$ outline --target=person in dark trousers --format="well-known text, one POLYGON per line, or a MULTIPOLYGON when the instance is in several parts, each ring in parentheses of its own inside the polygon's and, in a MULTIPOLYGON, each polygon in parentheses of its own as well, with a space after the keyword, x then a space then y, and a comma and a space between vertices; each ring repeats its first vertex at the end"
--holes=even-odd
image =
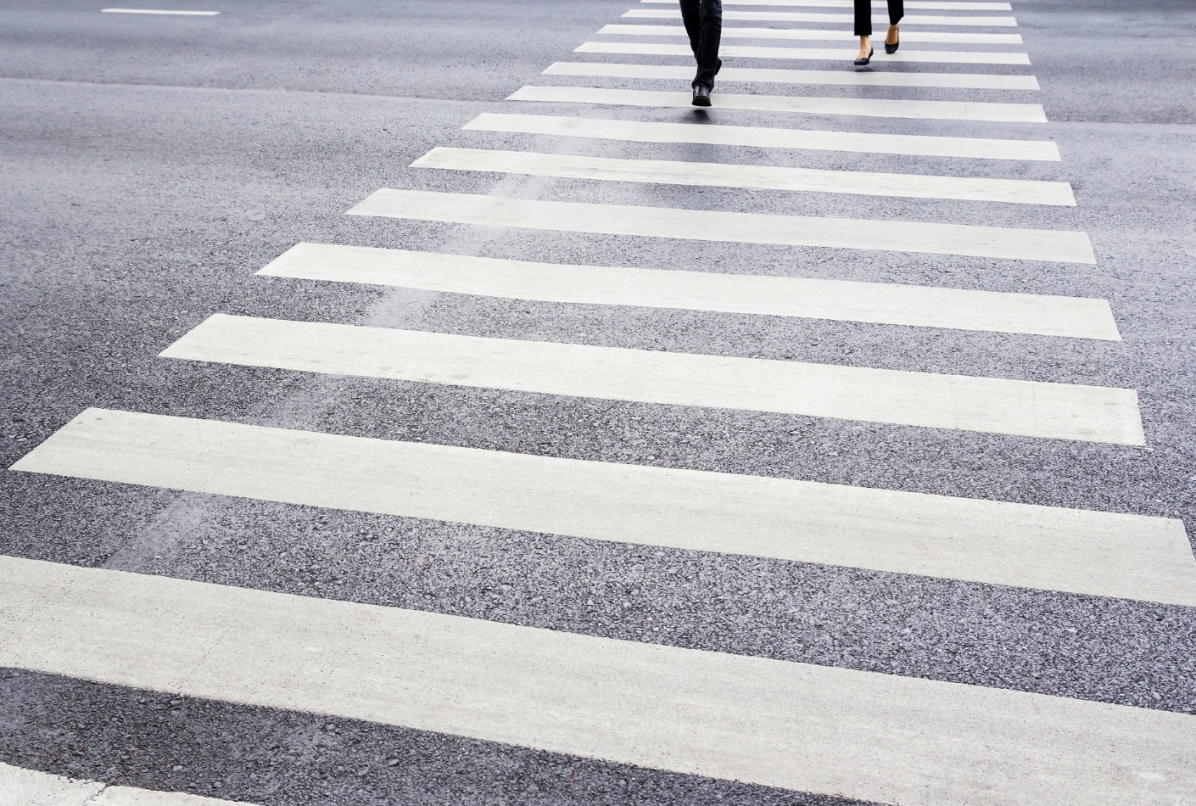
MULTIPOLYGON (((854 0, 854 34, 860 37, 860 53, 854 64, 859 66, 868 65, 874 52, 870 39, 872 32, 871 0, 854 0)), ((903 0, 887 0, 890 23, 885 41, 885 51, 889 54, 895 53, 899 46, 898 24, 904 15, 903 0)))
POLYGON ((721 66, 721 61, 718 56, 721 36, 722 18, 722 0, 679 0, 684 23, 697 64, 697 73, 692 83, 693 93, 693 105, 707 108, 711 105, 710 94, 714 86, 714 79, 721 66))

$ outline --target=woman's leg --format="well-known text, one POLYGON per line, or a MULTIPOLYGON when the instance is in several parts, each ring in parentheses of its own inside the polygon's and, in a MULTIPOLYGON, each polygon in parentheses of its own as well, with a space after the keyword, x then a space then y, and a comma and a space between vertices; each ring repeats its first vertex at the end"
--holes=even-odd
POLYGON ((867 58, 871 50, 870 37, 872 33, 871 0, 854 0, 854 34, 860 37, 860 58, 867 58))
POLYGON ((903 0, 888 0, 889 26, 885 41, 886 45, 894 45, 899 42, 898 23, 904 17, 903 0))

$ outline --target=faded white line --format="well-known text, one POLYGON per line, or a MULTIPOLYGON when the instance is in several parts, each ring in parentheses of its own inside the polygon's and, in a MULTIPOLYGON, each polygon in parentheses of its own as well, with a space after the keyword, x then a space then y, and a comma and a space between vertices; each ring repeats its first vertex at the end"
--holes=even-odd
POLYGON ((215 314, 164 350, 160 357, 281 369, 599 399, 813 416, 942 429, 1129 445, 1144 444, 1136 391, 1126 389, 880 369, 873 368, 479 337, 432 332, 280 320, 215 314))
MULTIPOLYGON (((248 804, 204 797, 183 792, 168 792, 121 786, 110 786, 101 782, 69 778, 17 767, 0 762, 0 804, 7 806, 250 806, 248 804)), ((0 624, 3 624, 4 601, 0 598, 0 624)))
MULTIPOLYGON (((858 40, 852 31, 836 29, 752 28, 724 27, 721 32, 722 39, 737 38, 803 40, 858 40)), ((972 44, 996 44, 1019 45, 1024 44, 1020 34, 913 32, 902 31, 900 39, 904 42, 972 44)), ((614 24, 605 26, 597 32, 601 35, 665 36, 687 37, 684 26, 649 25, 621 25, 614 24)))
MULTIPOLYGON (((918 51, 903 49, 892 55, 879 53, 874 58, 874 66, 882 66, 885 62, 916 63, 1029 65, 1031 65, 1027 53, 966 51, 918 51)), ((858 55, 858 50, 743 46, 728 45, 720 48, 720 57, 834 61, 850 61, 858 55)), ((689 47, 684 45, 632 42, 585 42, 573 52, 636 55, 657 55, 693 58, 689 47)))
MULTIPOLYGON (((763 12, 723 11, 723 20, 739 21, 811 22, 820 23, 853 23, 854 17, 850 14, 837 14, 794 12, 763 12)), ((987 27, 1017 27, 1015 17, 943 16, 931 16, 907 15, 901 19, 901 25, 964 26, 987 27)), ((681 19, 681 12, 650 9, 632 9, 623 14, 622 18, 663 19, 681 19)), ((873 15, 873 23, 888 26, 889 19, 887 15, 873 15)))
POLYGON ((1076 206, 1070 183, 1064 182, 845 171, 779 166, 659 160, 626 159, 531 152, 437 147, 413 162, 410 167, 450 170, 494 172, 591 180, 768 190, 814 192, 910 198, 929 198, 1037 205, 1076 206))
POLYGON ((14 465, 13 470, 362 512, 454 522, 587 539, 779 559, 1190 606, 1196 605, 1196 563, 1181 520, 940 496, 803 481, 567 459, 413 442, 404 442, 89 408, 14 465))
MULTIPOLYGON (((745 82, 887 87, 924 87, 970 89, 1039 90, 1039 84, 1034 76, 936 73, 822 71, 785 69, 723 67, 718 74, 718 82, 745 82)), ((694 71, 692 67, 683 66, 590 62, 557 62, 542 71, 546 75, 591 76, 675 80, 691 81, 694 71)))
MULTIPOLYGON (((1012 11, 1011 3, 997 2, 937 2, 933 0, 912 0, 904 3, 904 9, 925 10, 985 11, 1012 11)), ((760 6, 793 7, 847 8, 853 8, 853 0, 722 0, 724 6, 760 6)), ((676 0, 639 0, 644 4, 653 4, 676 5, 676 0)))
POLYGON ((265 276, 405 287, 444 292, 553 302, 667 308, 970 330, 1120 341, 1120 336, 1107 300, 833 280, 616 267, 564 265, 449 254, 301 242, 257 272, 265 276))
POLYGON ((214 16, 219 15, 220 11, 167 10, 161 9, 138 9, 116 8, 101 9, 102 13, 136 14, 143 15, 197 16, 214 16))
MULTIPOLYGON (((1053 141, 1031 141, 883 134, 853 132, 659 122, 552 116, 483 113, 462 128, 469 130, 517 132, 638 142, 673 143, 695 143, 762 148, 783 148, 966 158, 1011 160, 1060 161, 1059 150, 1053 141)), ((680 68, 692 74, 692 68, 680 68)))
MULTIPOLYGON (((719 92, 711 95, 712 107, 716 109, 762 111, 803 114, 859 116, 962 121, 1029 123, 1047 123, 1043 107, 1039 104, 960 102, 820 97, 748 95, 738 95, 719 92)), ((692 97, 689 92, 649 91, 584 87, 524 86, 509 96, 507 100, 576 103, 589 103, 679 108, 692 108, 692 97)))
POLYGON ((793 216, 637 206, 548 201, 482 195, 381 189, 351 209, 348 214, 467 224, 620 235, 745 243, 895 251, 1095 264, 1095 255, 1086 232, 1007 228, 903 221, 793 216))
POLYGON ((785 661, 617 640, 420 611, 306 597, 3 556, 0 569, 0 664, 132 688, 268 708, 323 714, 686 774, 906 806, 1094 806, 1168 806, 1196 802, 1196 767, 1191 763, 1196 717, 1164 711, 785 661))

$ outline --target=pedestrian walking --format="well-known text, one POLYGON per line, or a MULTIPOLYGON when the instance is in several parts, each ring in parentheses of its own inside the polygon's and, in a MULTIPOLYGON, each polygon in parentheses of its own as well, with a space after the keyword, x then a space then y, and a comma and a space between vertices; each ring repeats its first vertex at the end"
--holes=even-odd
MULTIPOLYGON (((870 39, 872 32, 871 0, 854 0, 854 34, 860 37, 860 47, 859 56, 853 63, 858 66, 868 65, 874 52, 870 39)), ((887 0, 887 4, 890 22, 884 45, 886 53, 893 54, 898 50, 899 44, 898 24, 904 15, 903 0, 887 0)))
POLYGON ((711 107, 710 95, 714 86, 714 79, 721 66, 721 61, 718 56, 721 36, 722 12, 722 0, 680 0, 681 13, 697 65, 697 72, 692 84, 694 106, 711 107))

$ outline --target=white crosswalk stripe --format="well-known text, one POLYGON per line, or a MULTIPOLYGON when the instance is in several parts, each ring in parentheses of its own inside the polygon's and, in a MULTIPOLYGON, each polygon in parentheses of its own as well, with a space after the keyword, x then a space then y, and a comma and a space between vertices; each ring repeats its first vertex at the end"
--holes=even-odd
MULTIPOLYGON (((831 40, 845 41, 859 39, 851 31, 835 29, 762 28, 724 27, 721 32, 722 39, 744 39, 831 40)), ((1023 40, 1019 34, 966 33, 954 32, 915 32, 901 32, 902 42, 973 44, 996 44, 1023 45, 1023 40)), ((648 24, 632 25, 607 24, 597 32, 601 35, 665 36, 687 37, 684 26, 652 25, 648 24)))
MULTIPOLYGON (((850 14, 836 14, 793 12, 758 12, 724 11, 722 19, 736 21, 813 22, 820 23, 851 23, 855 18, 850 14)), ((949 16, 909 15, 900 20, 903 25, 962 26, 989 27, 1017 27, 1016 19, 1011 17, 949 16)), ((681 12, 677 10, 632 9, 621 16, 625 18, 658 19, 681 19, 681 12)), ((888 15, 873 15, 874 24, 887 25, 889 21, 888 15)))
POLYGON ((1196 565, 1181 522, 1176 520, 920 494, 801 481, 567 459, 412 442, 402 442, 90 408, 17 463, 13 470, 330 508, 431 519, 589 539, 772 558, 1188 605, 1196 604, 1196 565))
POLYGON ((102 13, 141 15, 189 16, 215 16, 219 15, 220 11, 189 10, 145 9, 117 8, 106 8, 101 10, 102 13))
POLYGON ((1027 260, 1096 263, 1091 243, 1084 232, 1037 230, 903 221, 811 217, 533 200, 466 194, 380 189, 350 210, 348 214, 479 225, 725 242, 881 250, 1027 260))
POLYGON ((725 124, 712 125, 555 116, 483 113, 464 126, 465 130, 515 132, 653 143, 693 143, 760 148, 780 148, 1001 160, 1060 161, 1059 149, 1053 141, 1015 140, 886 134, 782 128, 734 126, 725 124))
MULTIPOLYGON (((820 97, 743 95, 718 93, 711 96, 712 106, 717 109, 763 111, 802 114, 860 116, 941 120, 1031 123, 1046 123, 1046 117, 1042 105, 1019 103, 990 103, 820 97)), ((692 107, 692 96, 687 92, 652 91, 575 87, 525 86, 509 96, 507 100, 687 108, 692 107)))
MULTIPOLYGON (((954 2, 947 0, 910 0, 904 3, 904 8, 918 10, 985 11, 1012 11, 1012 4, 1003 2, 954 2)), ((722 0, 723 6, 761 6, 839 8, 853 8, 853 0, 722 0)), ((653 4, 676 5, 676 0, 639 0, 644 4, 653 4)))
POLYGON ((3 557, 0 561, 0 625, 14 637, 0 646, 0 663, 119 685, 367 720, 663 770, 910 806, 961 804, 1181 804, 1196 796, 1196 772, 1189 757, 1196 740, 1196 718, 1180 714, 914 678, 608 639, 416 611, 266 592, 3 557))
MULTIPOLYGON (((819 71, 769 68, 746 68, 724 67, 719 71, 718 82, 747 82, 882 87, 927 87, 960 89, 1037 90, 1041 88, 1034 76, 1009 76, 976 74, 819 71)), ((689 81, 693 76, 693 69, 685 66, 590 62, 557 62, 545 69, 542 75, 634 78, 689 81)))
MULTIPOLYGON (((876 54, 873 65, 882 65, 887 62, 902 63, 973 64, 1008 65, 1031 65, 1027 53, 1007 52, 956 51, 918 51, 903 49, 893 54, 876 54)), ((747 58, 849 62, 857 56, 856 49, 826 49, 727 45, 720 48, 720 58, 747 58)), ((688 45, 634 42, 587 41, 573 50, 578 53, 675 56, 693 58, 688 45)))
POLYGON ((655 160, 634 160, 561 154, 438 147, 411 163, 411 167, 451 170, 499 172, 565 178, 714 187, 800 191, 914 198, 929 198, 1062 206, 1076 206, 1070 184, 1061 182, 839 171, 776 166, 655 160))
POLYGON ((247 806, 230 801, 211 798, 180 792, 166 792, 123 786, 111 786, 100 782, 67 778, 38 771, 20 768, 0 762, 0 804, 7 806, 247 806))
POLYGON ((553 302, 669 308, 969 330, 1107 340, 1121 340, 1109 304, 1105 300, 818 279, 719 274, 703 272, 550 264, 459 255, 325 244, 299 243, 257 273, 266 276, 406 287, 456 293, 553 302))
POLYGON ((1134 390, 782 361, 664 352, 321 323, 294 322, 215 314, 162 352, 161 357, 602 399, 805 415, 916 426, 1132 445, 1145 444, 1134 390))

